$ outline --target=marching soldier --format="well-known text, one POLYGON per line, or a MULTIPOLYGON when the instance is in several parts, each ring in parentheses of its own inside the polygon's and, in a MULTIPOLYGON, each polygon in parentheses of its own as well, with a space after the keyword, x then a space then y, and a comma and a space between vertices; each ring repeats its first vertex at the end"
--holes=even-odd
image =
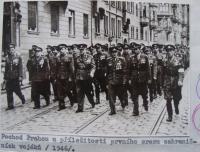
POLYGON ((157 60, 151 49, 151 48, 146 47, 146 50, 148 57, 150 69, 150 75, 151 73, 150 78, 151 82, 152 83, 148 84, 149 92, 150 102, 152 102, 154 98, 155 99, 157 96, 156 87, 157 71, 157 60))
POLYGON ((129 67, 130 69, 129 77, 131 81, 132 89, 132 100, 134 105, 133 112, 133 116, 138 116, 139 114, 139 109, 138 96, 141 95, 142 95, 143 101, 143 105, 145 110, 148 111, 148 102, 147 98, 148 90, 147 86, 150 80, 150 71, 148 57, 142 52, 139 51, 141 50, 137 47, 135 47, 135 50, 133 55, 131 56, 130 61, 129 67))
POLYGON ((73 106, 74 100, 74 98, 72 92, 71 93, 72 87, 72 80, 74 72, 73 69, 72 56, 70 55, 69 54, 68 50, 67 45, 63 44, 61 44, 58 46, 60 50, 60 55, 58 59, 57 58, 56 74, 56 78, 57 94, 59 103, 59 107, 58 111, 62 110, 66 108, 65 106, 65 102, 64 100, 67 95, 70 101, 71 106, 73 106))
POLYGON ((179 114, 179 108, 178 110, 179 101, 182 99, 181 90, 183 82, 184 69, 181 67, 180 60, 175 56, 174 51, 175 47, 171 45, 167 45, 166 47, 167 55, 167 59, 166 66, 164 69, 164 74, 165 72, 164 79, 164 97, 166 101, 166 104, 168 115, 167 121, 170 122, 172 121, 173 112, 172 107, 172 99, 174 102, 174 106, 176 115, 177 114, 179 114))
POLYGON ((40 95, 44 96, 44 97, 46 101, 46 106, 48 106, 50 102, 50 91, 49 74, 49 66, 47 58, 43 55, 42 48, 38 47, 36 47, 35 50, 35 56, 30 65, 30 68, 32 72, 31 82, 32 82, 31 86, 32 92, 32 96, 34 103, 34 108, 32 109, 39 109, 40 107, 40 95))
POLYGON ((50 82, 52 85, 54 95, 54 99, 52 100, 56 101, 57 99, 57 92, 56 83, 56 79, 57 65, 56 66, 57 58, 58 58, 57 55, 57 50, 53 47, 49 45, 48 45, 46 49, 47 49, 47 51, 48 55, 47 55, 49 63, 50 71, 50 82))
MULTIPOLYGON (((29 50, 29 60, 28 58, 27 65, 26 66, 29 73, 29 82, 31 85, 32 76, 33 72, 31 66, 32 68, 32 64, 35 57, 35 49, 38 47, 36 45, 32 45, 32 49, 29 50)), ((31 90, 31 103, 33 100, 33 96, 32 87, 31 90)))
POLYGON ((99 45, 96 46, 97 53, 93 55, 96 67, 96 69, 94 75, 95 94, 96 96, 96 104, 99 104, 100 102, 100 92, 105 92, 107 95, 106 82, 106 76, 105 78, 106 72, 106 68, 107 54, 102 52, 102 47, 99 45))
POLYGON ((164 67, 163 62, 163 56, 161 51, 159 47, 161 47, 157 44, 153 44, 153 46, 152 44, 153 50, 156 56, 157 60, 157 78, 156 82, 157 86, 156 84, 157 93, 161 96, 162 94, 162 90, 163 74, 163 65, 164 67))
MULTIPOLYGON (((126 43, 123 48, 122 54, 122 58, 123 56, 125 58, 125 62, 127 67, 126 75, 128 76, 129 70, 128 72, 129 68, 128 70, 128 65, 130 61, 130 52, 129 47, 126 43)), ((125 105, 126 106, 128 106, 128 91, 129 91, 131 95, 132 88, 131 90, 131 86, 128 82, 127 80, 125 90, 124 91, 125 105)), ((128 81, 129 78, 127 78, 128 81)))
POLYGON ((107 60, 107 73, 108 87, 109 99, 110 111, 109 115, 113 115, 116 114, 115 105, 116 96, 118 96, 121 103, 121 105, 123 109, 125 108, 124 93, 126 83, 127 79, 126 75, 127 69, 125 61, 125 58, 121 57, 117 55, 117 51, 116 47, 111 47, 113 48, 110 48, 111 55, 107 60))
POLYGON ((93 109, 95 106, 95 104, 93 96, 94 96, 92 82, 92 78, 94 77, 95 67, 95 63, 93 57, 86 52, 86 48, 82 45, 80 45, 80 55, 76 58, 74 62, 76 79, 77 94, 78 108, 76 111, 76 113, 83 112, 84 106, 84 96, 86 95, 93 109))
POLYGON ((35 49, 38 47, 36 45, 32 45, 32 49, 29 50, 29 58, 27 62, 27 69, 29 73, 29 81, 31 81, 32 74, 31 67, 32 60, 34 59, 35 55, 35 49))
POLYGON ((6 83, 7 101, 8 106, 6 109, 6 110, 10 110, 14 108, 14 104, 13 93, 17 93, 16 94, 21 100, 23 105, 24 103, 25 105, 25 98, 21 91, 20 84, 20 83, 22 80, 22 75, 23 71, 22 64, 22 59, 19 55, 15 50, 15 46, 14 44, 10 44, 9 47, 8 56, 7 54, 6 59, 5 70, 4 79, 6 83))

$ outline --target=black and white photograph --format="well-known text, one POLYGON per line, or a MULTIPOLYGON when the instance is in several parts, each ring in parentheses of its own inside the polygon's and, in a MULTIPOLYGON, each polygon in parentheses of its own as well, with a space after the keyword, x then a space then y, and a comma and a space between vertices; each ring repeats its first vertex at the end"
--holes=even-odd
POLYGON ((149 1, 110 1, 100 0, 96 1, 90 0, 46 1, 25 1, 8 1, 3 3, 3 19, 0 84, 1 88, 0 109, 1 120, 0 124, 1 130, 7 132, 45 134, 65 134, 93 136, 154 136, 158 137, 165 136, 189 136, 190 122, 189 74, 190 64, 190 5, 181 3, 156 3, 149 1))

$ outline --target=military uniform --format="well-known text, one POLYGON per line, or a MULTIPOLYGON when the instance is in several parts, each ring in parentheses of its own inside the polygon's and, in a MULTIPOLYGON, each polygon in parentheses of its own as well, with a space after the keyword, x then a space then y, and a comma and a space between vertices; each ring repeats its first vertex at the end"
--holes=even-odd
MULTIPOLYGON (((75 70, 76 85, 77 89, 77 94, 78 108, 76 112, 83 112, 84 106, 84 99, 85 95, 87 96, 88 100, 92 106, 93 109, 95 106, 95 104, 93 96, 94 96, 92 82, 92 77, 90 76, 94 75, 95 67, 95 63, 93 57, 85 52, 84 53, 80 53, 80 55, 76 58, 74 62, 75 70)), ((85 50, 84 49, 83 46, 80 46, 81 51, 85 50)))
MULTIPOLYGON (((180 101, 182 97, 181 92, 183 77, 183 68, 181 68, 181 65, 179 59, 174 55, 170 56, 170 58, 168 54, 168 59, 165 66, 164 71, 165 75, 164 76, 164 97, 166 101, 166 105, 168 114, 168 118, 167 121, 172 121, 172 117, 173 113, 172 109, 172 105, 171 103, 173 98, 174 103, 174 106, 176 114, 179 114, 179 108, 178 110, 179 101, 180 101)), ((165 47, 169 53, 171 51, 175 48, 173 46, 169 45, 165 47)))
POLYGON ((99 104, 100 102, 100 92, 106 92, 107 95, 106 82, 106 75, 105 77, 106 72, 106 68, 107 54, 103 52, 99 52, 93 55, 96 67, 96 69, 94 75, 94 80, 95 90, 96 100, 96 104, 99 104))
MULTIPOLYGON (((5 110, 9 110, 14 108, 14 104, 13 93, 16 93, 21 100, 23 105, 25 102, 25 98, 21 91, 20 84, 21 79, 22 81, 22 72, 23 74, 22 67, 22 58, 16 52, 12 52, 14 53, 10 54, 6 57, 5 70, 4 79, 6 82, 6 86, 7 98, 8 108, 5 110)), ((14 47, 13 45, 9 47, 14 49, 14 47)))
POLYGON ((46 106, 48 106, 50 102, 50 91, 49 74, 49 66, 48 61, 46 57, 42 55, 42 49, 38 47, 35 51, 36 51, 36 54, 39 53, 39 55, 36 55, 34 59, 32 60, 31 67, 30 67, 32 72, 31 83, 32 81, 31 87, 33 95, 32 95, 34 103, 34 109, 39 109, 40 107, 40 95, 44 96, 44 97, 46 101, 46 106))
POLYGON ((163 60, 163 56, 161 52, 159 51, 158 51, 156 56, 157 60, 157 78, 156 82, 157 86, 156 84, 157 90, 157 92, 161 97, 162 93, 163 79, 163 67, 164 65, 163 60))
MULTIPOLYGON (((32 64, 35 57, 35 51, 37 47, 36 45, 32 45, 32 49, 29 50, 29 58, 27 62, 27 65, 26 65, 29 75, 29 83, 31 83, 33 72, 31 66, 32 68, 32 64)), ((31 86, 31 103, 33 100, 33 91, 31 86)))
MULTIPOLYGON (((72 56, 68 55, 70 54, 65 54, 61 53, 59 58, 57 59, 56 70, 56 79, 57 93, 59 104, 59 110, 65 109, 65 102, 64 100, 67 95, 70 101, 71 106, 73 106, 74 100, 75 100, 73 95, 71 91, 72 89, 72 80, 74 72, 73 71, 72 56)), ((68 46, 60 45, 60 48, 63 49, 63 48, 66 49, 67 47, 68 46)))
POLYGON ((57 67, 57 63, 56 65, 57 61, 57 54, 54 54, 53 50, 54 51, 55 51, 53 47, 49 46, 47 46, 47 49, 51 50, 50 51, 49 53, 48 51, 48 56, 47 56, 48 58, 50 70, 50 82, 52 85, 54 96, 54 101, 56 101, 58 97, 57 96, 57 92, 56 81, 57 67))
POLYGON ((156 88, 157 72, 157 60, 154 54, 150 51, 148 54, 149 65, 150 69, 150 75, 151 73, 150 78, 151 82, 152 83, 148 84, 149 92, 150 101, 152 102, 154 98, 155 99, 157 96, 156 88))
POLYGON ((150 71, 148 57, 144 53, 140 53, 138 54, 133 54, 130 59, 130 63, 129 66, 130 70, 129 75, 130 73, 129 77, 131 81, 132 89, 132 100, 134 105, 133 114, 135 116, 139 115, 139 111, 138 96, 141 95, 142 95, 143 101, 143 105, 146 111, 148 111, 148 99, 147 101, 148 87, 147 89, 148 82, 150 79, 150 71))
MULTIPOLYGON (((128 65, 130 61, 130 53, 128 49, 129 49, 128 45, 126 45, 125 44, 124 49, 122 53, 122 57, 124 57, 125 58, 126 68, 127 66, 126 71, 127 80, 130 78, 128 78, 129 74, 128 75, 129 72, 128 65)), ((128 90, 131 95, 132 93, 132 87, 128 82, 128 81, 126 81, 126 85, 124 86, 126 86, 124 91, 125 105, 126 106, 128 106, 128 90)))
MULTIPOLYGON (((125 87, 127 80, 127 68, 125 60, 125 58, 117 56, 111 55, 107 60, 107 78, 108 84, 109 102, 111 113, 110 111, 109 115, 112 115, 116 113, 115 107, 115 103, 116 97, 117 95, 121 103, 122 108, 124 109, 125 105, 124 93, 125 87)), ((117 53, 117 49, 114 47, 115 48, 110 48, 111 52, 111 54, 113 53, 117 53)))

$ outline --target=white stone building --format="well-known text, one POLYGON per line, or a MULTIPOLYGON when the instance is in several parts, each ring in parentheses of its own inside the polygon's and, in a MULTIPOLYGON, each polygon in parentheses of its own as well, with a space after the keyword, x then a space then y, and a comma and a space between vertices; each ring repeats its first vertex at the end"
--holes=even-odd
POLYGON ((154 3, 145 3, 137 1, 110 1, 100 0, 96 1, 90 0, 69 0, 67 1, 20 1, 4 2, 3 38, 2 57, 6 53, 9 43, 14 43, 23 57, 24 65, 25 66, 29 54, 29 50, 32 45, 37 45, 45 49, 47 45, 57 45, 63 43, 69 45, 83 43, 90 45, 98 43, 107 43, 110 45, 120 43, 132 43, 130 42, 143 43, 146 45, 150 45, 154 43, 169 44, 176 44, 189 45, 189 5, 178 4, 154 3))

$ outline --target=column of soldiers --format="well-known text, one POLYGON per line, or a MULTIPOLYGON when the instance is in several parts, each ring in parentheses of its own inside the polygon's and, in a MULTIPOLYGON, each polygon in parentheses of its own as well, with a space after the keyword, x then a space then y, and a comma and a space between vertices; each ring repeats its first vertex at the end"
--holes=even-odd
MULTIPOLYGON (((179 110, 178 106, 181 99, 181 89, 183 84, 184 72, 189 66, 189 48, 181 46, 154 44, 151 46, 146 46, 143 44, 132 43, 123 45, 119 43, 115 46, 111 46, 98 44, 88 47, 84 44, 77 44, 71 45, 61 44, 57 46, 47 46, 46 51, 42 50, 39 46, 33 45, 30 53, 29 59, 27 63, 27 67, 31 84, 31 99, 34 103, 34 109, 40 109, 40 96, 42 95, 46 102, 47 107, 50 103, 50 94, 54 95, 54 102, 58 101, 58 110, 62 110, 65 109, 65 99, 67 96, 72 107, 76 102, 78 106, 76 113, 83 112, 84 108, 84 99, 86 94, 92 109, 96 104, 100 104, 101 98, 101 92, 105 92, 106 98, 109 102, 110 110, 109 116, 116 114, 115 104, 118 98, 121 104, 122 110, 128 105, 129 95, 133 103, 133 116, 139 116, 139 95, 142 95, 144 111, 148 111, 149 103, 163 94, 166 101, 166 104, 168 115, 167 121, 172 121, 173 114, 172 105, 172 100, 174 104, 175 113, 179 115, 179 110), (53 93, 51 93, 51 85, 52 89, 53 93)), ((6 62, 6 69, 4 78, 7 82, 8 107, 7 110, 14 109, 12 93, 15 92, 20 98, 23 104, 25 103, 25 99, 22 94, 18 83, 22 78, 21 59, 19 55, 13 55, 12 51, 14 47, 11 47, 6 62), (19 59, 17 63, 14 62, 15 58, 19 59), (14 86, 10 87, 11 82, 14 86)))

